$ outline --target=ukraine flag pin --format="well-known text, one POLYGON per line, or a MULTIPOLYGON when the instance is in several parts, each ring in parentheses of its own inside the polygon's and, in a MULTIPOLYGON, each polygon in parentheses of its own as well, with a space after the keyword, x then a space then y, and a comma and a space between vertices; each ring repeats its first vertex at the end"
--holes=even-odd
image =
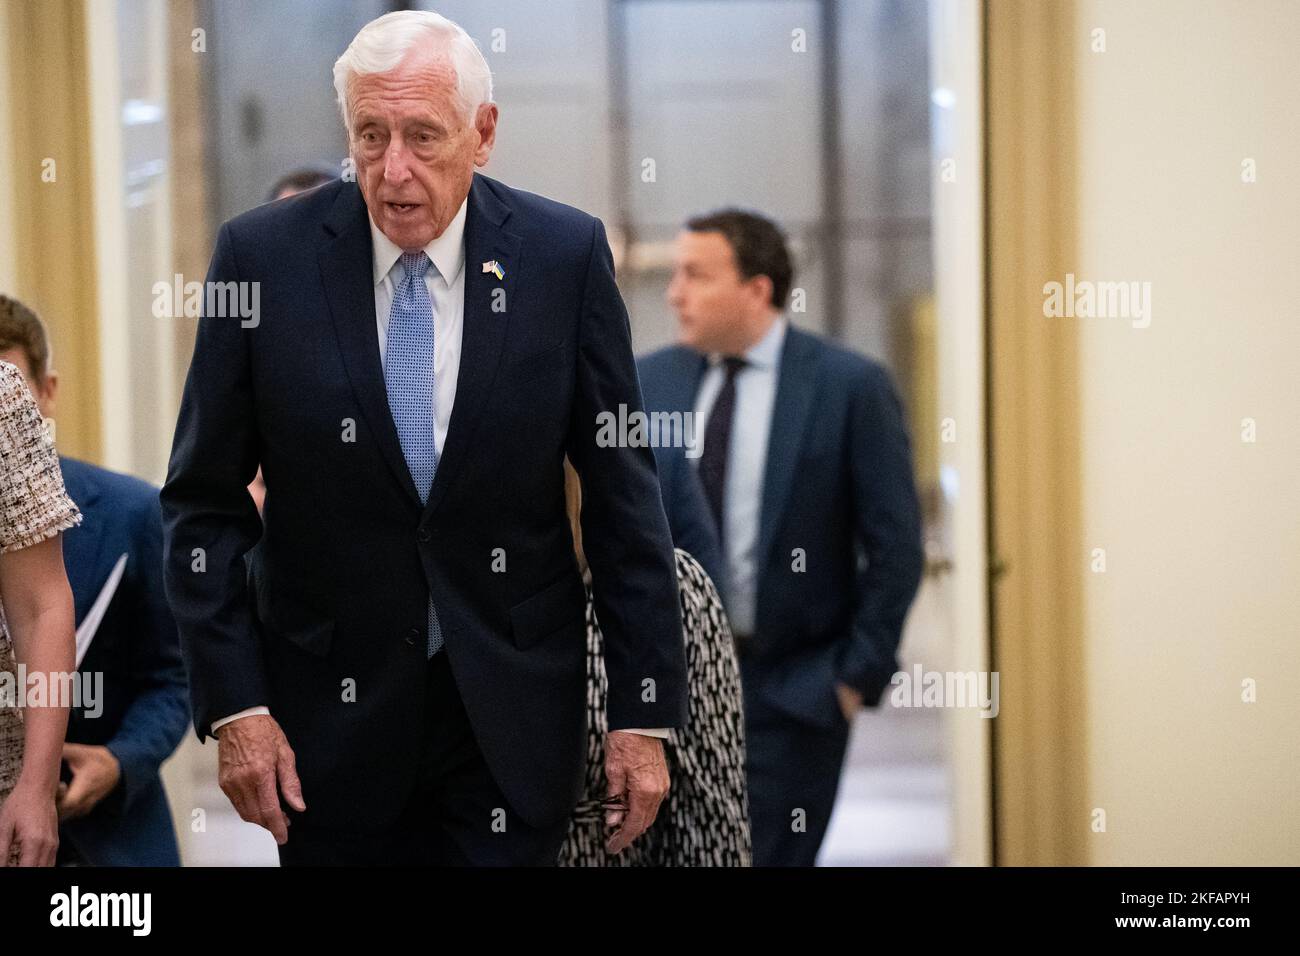
POLYGON ((490 260, 482 263, 482 273, 492 273, 498 280, 503 280, 504 276, 504 270, 498 261, 494 260, 490 260))

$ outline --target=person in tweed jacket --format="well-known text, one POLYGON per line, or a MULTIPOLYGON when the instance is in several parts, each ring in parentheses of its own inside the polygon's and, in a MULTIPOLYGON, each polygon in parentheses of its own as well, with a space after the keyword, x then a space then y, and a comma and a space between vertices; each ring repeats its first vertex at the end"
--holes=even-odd
POLYGON ((0 865, 46 866, 54 864, 58 842, 58 823, 55 804, 63 742, 68 718, 68 705, 22 708, 18 699, 25 691, 16 677, 19 662, 31 673, 70 674, 75 670, 74 603, 64 567, 60 533, 81 522, 80 512, 65 491, 53 441, 18 367, 0 360, 0 699, 0 724, 0 865))

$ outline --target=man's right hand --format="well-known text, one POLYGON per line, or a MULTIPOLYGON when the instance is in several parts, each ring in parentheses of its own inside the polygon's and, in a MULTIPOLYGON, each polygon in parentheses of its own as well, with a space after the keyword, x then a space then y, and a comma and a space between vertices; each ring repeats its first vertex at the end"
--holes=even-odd
POLYGON ((287 843, 289 820, 278 799, 281 792, 290 806, 301 813, 306 809, 291 747, 277 722, 269 715, 252 715, 233 720, 218 730, 219 768, 219 784, 243 820, 262 826, 273 834, 278 845, 287 843))

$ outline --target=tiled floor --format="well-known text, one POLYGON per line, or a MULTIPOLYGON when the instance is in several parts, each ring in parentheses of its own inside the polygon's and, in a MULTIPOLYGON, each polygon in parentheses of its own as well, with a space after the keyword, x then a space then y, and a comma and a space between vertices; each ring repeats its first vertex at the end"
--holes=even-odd
POLYGON ((865 710, 855 722, 834 814, 817 862, 823 866, 866 865, 948 865, 950 853, 950 802, 947 773, 942 754, 943 715, 938 709, 897 710, 865 710))
POLYGON ((192 797, 194 807, 203 809, 205 828, 199 832, 182 833, 184 863, 188 866, 279 866, 274 838, 260 827, 242 821, 217 783, 217 748, 214 741, 200 747, 192 735, 188 735, 183 747, 193 747, 191 757, 195 781, 192 797))

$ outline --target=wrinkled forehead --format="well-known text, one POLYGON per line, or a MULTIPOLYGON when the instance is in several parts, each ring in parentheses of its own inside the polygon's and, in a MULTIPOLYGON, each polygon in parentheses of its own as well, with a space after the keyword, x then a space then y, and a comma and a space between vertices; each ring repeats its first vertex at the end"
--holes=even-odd
POLYGON ((348 83, 350 110, 354 121, 398 115, 446 119, 461 108, 457 72, 446 52, 414 50, 392 69, 384 72, 353 75, 348 83))

